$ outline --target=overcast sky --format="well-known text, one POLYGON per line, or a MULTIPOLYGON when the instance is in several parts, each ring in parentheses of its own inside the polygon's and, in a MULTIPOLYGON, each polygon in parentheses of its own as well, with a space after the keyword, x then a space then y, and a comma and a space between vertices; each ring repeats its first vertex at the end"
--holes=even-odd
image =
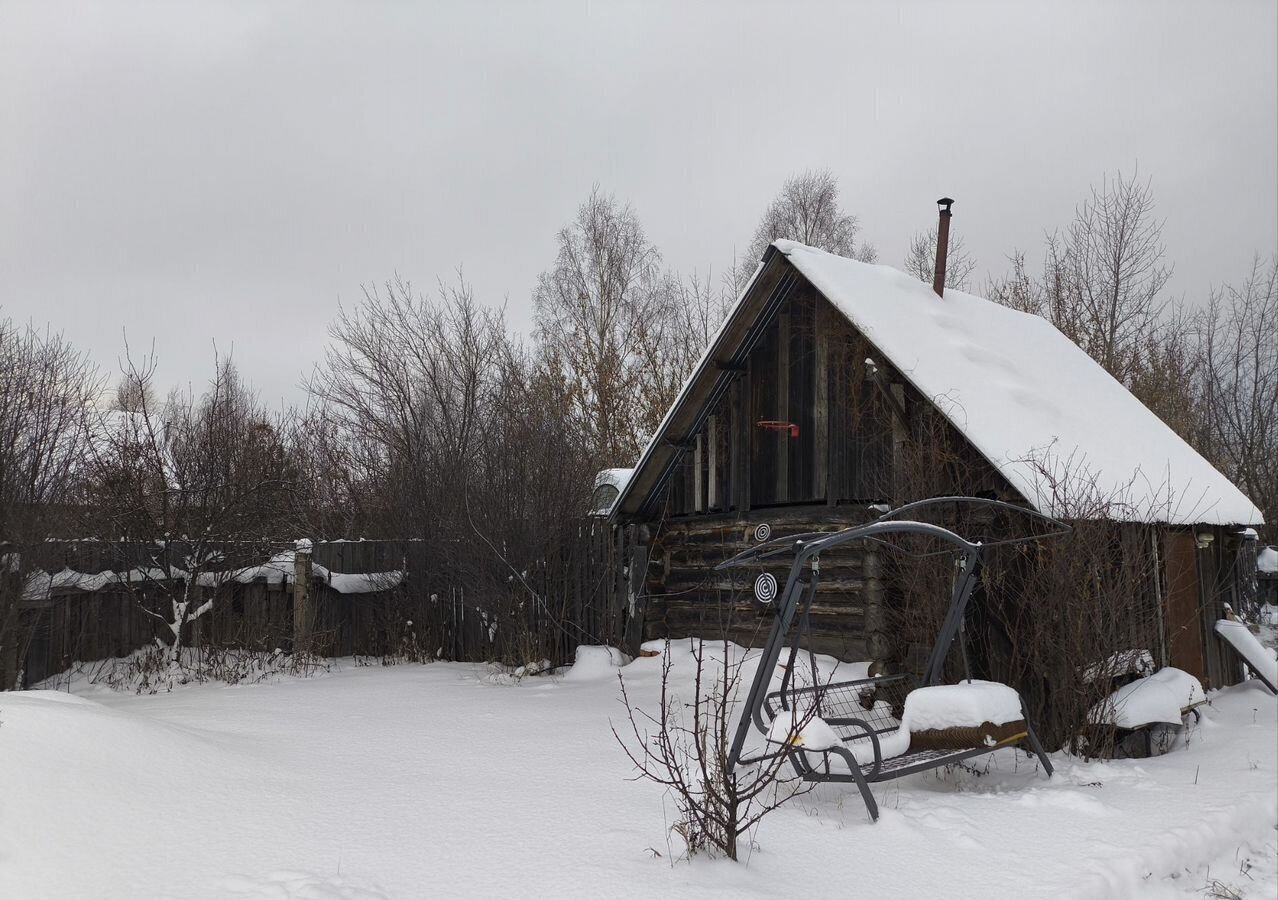
POLYGON ((672 268, 720 271, 746 243, 763 208, 789 173, 828 166, 883 262, 900 265, 911 232, 933 225, 937 196, 956 197, 954 226, 984 271, 1001 271, 1012 247, 1038 252, 1044 229, 1064 225, 1091 183, 1120 168, 1152 177, 1177 293, 1200 299, 1214 283, 1242 278, 1253 255, 1278 248, 1278 5, 1272 1, 1216 3, 536 3, 23 3, 0 0, 0 309, 11 318, 51 324, 113 371, 127 336, 134 348, 157 344, 163 381, 202 384, 211 372, 214 346, 233 355, 266 400, 301 398, 297 385, 321 353, 337 304, 358 301, 361 285, 399 273, 426 289, 461 266, 483 300, 507 304, 513 327, 529 330, 534 279, 554 258, 554 236, 596 182, 633 204, 672 268))

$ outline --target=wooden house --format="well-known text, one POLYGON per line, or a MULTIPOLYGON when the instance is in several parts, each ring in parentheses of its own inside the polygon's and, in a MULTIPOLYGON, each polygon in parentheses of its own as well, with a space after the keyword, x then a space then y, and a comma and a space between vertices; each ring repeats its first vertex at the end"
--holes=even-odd
MULTIPOLYGON (((1046 321, 958 291, 939 291, 888 267, 863 264, 788 241, 776 241, 769 249, 645 450, 612 507, 611 516, 635 544, 629 580, 645 638, 723 633, 742 643, 757 642, 768 613, 714 564, 756 541, 760 524, 774 535, 852 526, 917 496, 953 493, 998 498, 1061 516, 1079 516, 1068 495, 1086 490, 1111 499, 1094 513, 1136 530, 1148 553, 1148 601, 1157 606, 1156 625, 1138 637, 1161 664, 1177 665, 1216 687, 1239 679, 1239 666, 1214 637, 1211 625, 1237 589, 1236 555, 1241 527, 1262 521, 1255 505, 1088 356, 1046 321), (947 455, 923 461, 909 449, 934 440, 947 442, 947 455)), ((893 597, 879 549, 869 545, 823 561, 821 587, 813 612, 812 647, 845 660, 904 660, 912 654, 887 625, 893 597)))

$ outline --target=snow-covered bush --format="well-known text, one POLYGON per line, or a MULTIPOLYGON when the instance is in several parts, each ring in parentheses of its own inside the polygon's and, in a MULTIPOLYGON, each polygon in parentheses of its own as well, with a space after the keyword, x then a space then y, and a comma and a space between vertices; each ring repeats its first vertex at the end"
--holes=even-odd
POLYGON ((167 693, 182 685, 207 683, 238 684, 257 684, 283 675, 308 676, 330 670, 330 660, 305 652, 287 653, 280 649, 269 651, 254 651, 216 647, 185 648, 176 660, 170 648, 160 643, 137 650, 127 656, 77 664, 41 683, 40 687, 62 689, 81 683, 103 686, 116 691, 140 694, 167 693))
MULTIPOLYGON (((635 707, 627 693, 624 674, 619 673, 621 697, 628 716, 620 732, 614 724, 613 734, 635 767, 638 779, 665 786, 673 797, 679 816, 672 828, 678 834, 689 857, 702 853, 738 860, 742 838, 750 834, 767 814, 813 788, 784 769, 785 754, 773 752, 754 763, 733 768, 729 764, 733 725, 741 700, 739 695, 743 680, 744 652, 729 642, 690 640, 675 645, 667 641, 662 653, 659 704, 654 713, 635 707), (674 676, 675 658, 686 644, 693 667, 690 698, 680 690, 688 679, 674 676)), ((798 735, 811 717, 794 722, 791 730, 798 735)))

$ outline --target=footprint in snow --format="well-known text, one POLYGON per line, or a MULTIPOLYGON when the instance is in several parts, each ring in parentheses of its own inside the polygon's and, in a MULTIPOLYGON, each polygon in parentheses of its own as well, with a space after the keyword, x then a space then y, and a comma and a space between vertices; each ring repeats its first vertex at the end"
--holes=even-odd
POLYGON ((373 885, 341 876, 325 876, 299 871, 277 871, 261 877, 237 875, 226 878, 219 885, 226 897, 241 900, 392 900, 391 896, 373 885))

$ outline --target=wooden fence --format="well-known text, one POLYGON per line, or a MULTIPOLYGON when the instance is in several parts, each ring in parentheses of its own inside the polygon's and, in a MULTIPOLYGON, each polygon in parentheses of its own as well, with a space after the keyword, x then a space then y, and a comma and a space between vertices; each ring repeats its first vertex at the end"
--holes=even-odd
MULTIPOLYGON (((499 660, 516 665, 546 659, 555 664, 570 662, 579 643, 636 647, 641 635, 635 581, 647 558, 631 567, 636 530, 616 528, 595 517, 579 522, 576 541, 552 558, 540 559, 522 572, 495 572, 491 558, 480 558, 466 570, 488 569, 490 576, 478 581, 433 563, 429 547, 422 542, 401 540, 316 542, 312 548, 305 591, 297 590, 289 555, 271 571, 259 573, 244 568, 270 559, 269 548, 224 544, 227 578, 215 586, 193 587, 192 609, 210 598, 212 606, 183 631, 187 647, 289 652, 302 645, 319 655, 478 661, 499 660), (383 574, 353 593, 349 576, 383 574)), ((123 583, 110 575, 154 563, 156 548, 120 543, 78 541, 49 543, 37 549, 35 564, 43 573, 64 574, 42 590, 18 587, 25 643, 15 661, 22 686, 30 686, 74 666, 123 656, 159 641, 170 643, 171 599, 183 584, 157 580, 123 583), (78 578, 69 573, 108 578, 78 578)), ((14 684, 13 673, 0 672, 0 684, 14 684)), ((273 549, 286 554, 291 542, 282 542, 273 549)))

